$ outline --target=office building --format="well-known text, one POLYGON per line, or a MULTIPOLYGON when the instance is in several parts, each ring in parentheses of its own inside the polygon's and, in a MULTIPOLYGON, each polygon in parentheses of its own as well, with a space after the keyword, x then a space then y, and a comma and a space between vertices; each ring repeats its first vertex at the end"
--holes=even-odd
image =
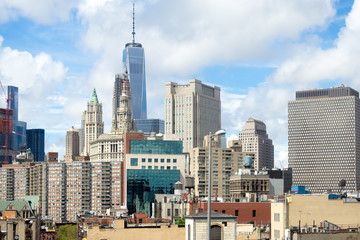
POLYGON ((119 75, 121 83, 120 96, 116 95, 119 93, 118 89, 118 85, 117 78, 114 85, 113 108, 112 127, 111 134, 123 134, 129 131, 136 131, 135 119, 133 118, 132 103, 132 91, 130 87, 130 84, 127 73, 119 75))
POLYGON ((94 88, 92 96, 90 100, 87 104, 87 109, 83 114, 83 118, 85 119, 84 128, 84 147, 83 154, 85 155, 89 155, 90 153, 90 142, 96 140, 100 135, 104 133, 104 123, 102 119, 102 105, 103 104, 99 103, 97 96, 96 91, 94 88))
POLYGON ((135 119, 147 119, 147 111, 146 88, 145 61, 144 49, 140 43, 135 43, 135 27, 134 8, 133 10, 133 29, 132 36, 133 34, 132 42, 126 43, 125 48, 123 51, 123 60, 122 60, 125 73, 128 73, 131 86, 132 100, 132 105, 133 115, 135 119))
POLYGON ((274 147, 272 143, 272 140, 268 138, 268 135, 266 131, 266 125, 260 120, 253 118, 249 118, 246 122, 241 132, 239 132, 239 139, 241 142, 244 151, 249 152, 254 152, 256 156, 254 163, 254 168, 257 170, 261 170, 264 168, 272 169, 274 166, 274 147))
POLYGON ((21 121, 20 122, 18 117, 19 111, 19 98, 18 87, 12 86, 8 86, 9 108, 13 110, 12 123, 11 141, 9 145, 9 148, 15 151, 19 151, 21 147, 25 148, 26 146, 26 122, 21 121))
POLYGON ((322 193, 328 191, 332 191, 338 193, 343 190, 350 191, 360 190, 360 110, 359 93, 352 88, 341 85, 335 88, 298 91, 296 93, 296 100, 288 102, 288 127, 289 165, 292 169, 293 179, 292 185, 305 186, 311 193, 322 193), (346 180, 346 186, 339 186, 340 180, 346 180))
MULTIPOLYGON (((218 197, 226 201, 230 201, 230 183, 229 185, 230 176, 237 172, 239 168, 243 168, 245 159, 254 159, 254 153, 250 153, 242 152, 240 141, 229 141, 229 148, 221 148, 221 136, 214 136, 212 142, 212 151, 211 155, 212 161, 212 193, 214 196, 216 191, 218 197)), ((204 140, 204 147, 193 148, 190 154, 191 162, 190 170, 192 175, 195 179, 195 195, 202 199, 206 198, 208 195, 208 171, 209 165, 208 161, 209 157, 209 138, 207 135, 204 140)))
POLYGON ((43 129, 28 129, 27 131, 26 129, 26 133, 27 139, 26 137, 27 148, 31 148, 30 149, 33 154, 35 163, 36 162, 44 162, 45 158, 45 130, 43 129))
POLYGON ((66 154, 64 157, 64 161, 70 162, 76 160, 76 158, 80 155, 79 148, 79 132, 73 127, 67 131, 66 134, 66 154))
POLYGON ((137 131, 140 131, 146 133, 164 133, 164 120, 158 119, 137 119, 136 121, 136 125, 137 131))
POLYGON ((201 147, 204 136, 208 135, 210 131, 214 133, 221 129, 221 111, 220 88, 215 86, 209 86, 196 79, 192 79, 188 84, 179 84, 171 82, 166 82, 165 93, 165 135, 174 135, 184 142, 183 149, 184 152, 190 152, 192 148, 201 147))

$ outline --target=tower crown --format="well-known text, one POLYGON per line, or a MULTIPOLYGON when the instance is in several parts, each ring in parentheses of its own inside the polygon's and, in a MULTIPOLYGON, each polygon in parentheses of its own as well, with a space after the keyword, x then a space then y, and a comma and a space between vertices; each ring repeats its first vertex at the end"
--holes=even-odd
POLYGON ((96 89, 94 88, 92 96, 90 102, 92 104, 97 103, 98 105, 99 102, 97 96, 96 89))

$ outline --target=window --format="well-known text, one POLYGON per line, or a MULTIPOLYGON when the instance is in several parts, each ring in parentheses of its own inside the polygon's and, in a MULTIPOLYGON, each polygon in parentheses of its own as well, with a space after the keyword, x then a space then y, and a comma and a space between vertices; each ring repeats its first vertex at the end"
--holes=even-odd
POLYGON ((167 166, 167 170, 170 170, 172 168, 169 166, 167 166))
POLYGON ((280 220, 280 213, 274 213, 274 220, 275 222, 279 222, 280 220))
POLYGON ((167 159, 167 163, 170 163, 171 161, 171 159, 167 159))
POLYGON ((226 212, 226 210, 221 210, 223 211, 221 212, 225 214, 226 212))
POLYGON ((152 160, 151 158, 148 158, 148 161, 149 163, 153 161, 152 160))
POLYGON ((152 166, 148 166, 148 169, 152 169, 152 166))
POLYGON ((237 210, 235 210, 235 216, 239 216, 238 213, 239 215, 239 211, 237 210))
POLYGON ((173 166, 173 170, 176 170, 178 168, 175 166, 173 166))
POLYGON ((146 159, 144 158, 142 158, 142 162, 146 162, 146 159))
POLYGON ((164 159, 161 159, 161 163, 164 163, 164 159))
POLYGON ((175 216, 178 216, 179 214, 179 209, 175 209, 175 216))
POLYGON ((256 217, 256 210, 253 210, 252 213, 253 217, 256 217))
POLYGON ((177 161, 177 159, 173 159, 173 163, 176 163, 177 161))
POLYGON ((161 166, 161 169, 164 169, 164 166, 161 166))
POLYGON ((142 169, 146 169, 146 167, 144 166, 142 166, 142 169))
POLYGON ((169 209, 167 209, 167 216, 170 216, 171 214, 171 210, 169 209))
POLYGON ((154 166, 154 169, 158 169, 158 166, 154 166))
POLYGON ((138 166, 138 159, 136 158, 131 158, 131 164, 129 165, 134 166, 138 166))
POLYGON ((154 162, 158 162, 158 159, 156 158, 155 157, 154 162))

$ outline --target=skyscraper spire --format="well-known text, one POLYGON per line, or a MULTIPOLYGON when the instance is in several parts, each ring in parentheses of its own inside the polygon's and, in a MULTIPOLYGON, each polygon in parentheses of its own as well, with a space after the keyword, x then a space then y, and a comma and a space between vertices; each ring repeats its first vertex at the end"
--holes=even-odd
POLYGON ((132 43, 135 43, 135 3, 133 3, 133 29, 132 33, 133 37, 132 43))

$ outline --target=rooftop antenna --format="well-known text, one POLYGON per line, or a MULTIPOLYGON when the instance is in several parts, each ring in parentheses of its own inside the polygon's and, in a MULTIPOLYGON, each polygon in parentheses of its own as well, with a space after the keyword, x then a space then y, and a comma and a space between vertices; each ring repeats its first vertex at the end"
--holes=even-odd
POLYGON ((135 3, 133 3, 133 29, 132 33, 133 37, 132 43, 135 43, 135 3))

